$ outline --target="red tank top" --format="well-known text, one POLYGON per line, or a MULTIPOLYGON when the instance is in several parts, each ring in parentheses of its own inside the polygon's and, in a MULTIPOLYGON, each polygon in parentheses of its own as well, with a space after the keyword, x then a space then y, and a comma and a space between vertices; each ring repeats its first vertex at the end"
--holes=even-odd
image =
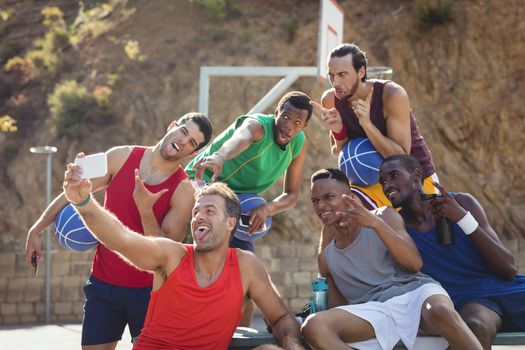
POLYGON ((243 289, 236 249, 229 248, 225 265, 223 271, 218 279, 206 288, 199 287, 195 276, 194 263, 194 249, 192 245, 186 245, 186 254, 178 266, 169 276, 160 289, 151 293, 151 297, 143 329, 133 348, 135 350, 171 349, 220 350, 227 349, 242 314, 243 289))
MULTIPOLYGON (((104 206, 110 211, 126 226, 136 232, 144 234, 139 212, 133 199, 134 183, 134 170, 139 168, 141 160, 146 149, 145 147, 135 146, 124 164, 114 176, 106 190, 104 206)), ((101 244, 99 244, 94 257, 92 268, 92 275, 103 282, 119 286, 136 288, 151 287, 153 278, 151 273, 139 270, 122 259, 116 254, 101 244)), ((174 191, 180 182, 187 177, 182 167, 180 167, 162 183, 154 185, 144 184, 148 190, 155 193, 165 188, 170 189, 154 204, 153 211, 159 226, 170 207, 169 203, 174 191)))
MULTIPOLYGON (((423 177, 425 178, 435 173, 435 169, 431 153, 426 143, 421 135, 413 113, 410 110, 411 146, 410 154, 419 161, 423 168, 423 177)), ((383 113, 383 89, 385 84, 390 81, 383 82, 374 82, 374 89, 370 111, 370 118, 372 123, 383 135, 387 136, 387 130, 386 119, 383 113)), ((366 133, 359 123, 358 118, 350 107, 347 101, 343 101, 334 97, 335 107, 339 112, 344 123, 348 131, 349 140, 358 137, 367 137, 366 133)))

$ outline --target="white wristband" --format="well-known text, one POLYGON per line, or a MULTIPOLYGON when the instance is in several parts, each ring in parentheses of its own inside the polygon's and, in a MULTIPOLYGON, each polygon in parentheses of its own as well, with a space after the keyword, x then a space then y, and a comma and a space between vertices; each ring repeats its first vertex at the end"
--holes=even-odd
POLYGON ((463 218, 457 222, 457 224, 462 230, 466 235, 470 235, 472 233, 478 228, 479 224, 469 211, 467 211, 467 212, 463 218))

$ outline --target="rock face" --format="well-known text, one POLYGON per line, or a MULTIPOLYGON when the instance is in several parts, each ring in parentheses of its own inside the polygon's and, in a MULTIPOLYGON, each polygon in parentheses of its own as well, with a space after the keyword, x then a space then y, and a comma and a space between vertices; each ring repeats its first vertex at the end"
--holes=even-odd
MULTIPOLYGON (((42 89, 31 86, 0 102, 0 114, 9 113, 18 120, 23 117, 14 113, 13 98, 24 93, 33 119, 17 134, 0 136, 2 180, 0 184, 0 250, 21 249, 29 226, 43 209, 45 192, 45 160, 27 152, 30 145, 51 144, 60 148, 53 161, 53 195, 59 193, 64 166, 78 151, 99 152, 118 144, 152 144, 163 135, 170 121, 189 111, 198 109, 199 66, 311 66, 316 64, 318 12, 318 1, 239 1, 233 14, 225 20, 214 20, 206 10, 187 0, 143 2, 121 0, 112 14, 102 20, 107 26, 107 32, 98 36, 87 35, 69 55, 75 55, 74 71, 79 82, 86 86, 105 85, 109 74, 119 74, 120 84, 113 88, 112 105, 119 116, 117 124, 100 125, 99 131, 81 139, 58 139, 53 135, 42 89), (144 62, 131 61, 123 51, 127 40, 136 40, 146 58, 144 62)), ((394 69, 394 80, 404 86, 423 134, 430 145, 442 184, 450 191, 463 191, 473 193, 485 208, 490 221, 500 236, 510 239, 525 235, 525 184, 521 179, 525 169, 525 157, 520 154, 525 145, 524 131, 525 89, 525 24, 522 20, 525 10, 521 0, 505 0, 505 7, 497 0, 453 2, 452 21, 423 30, 417 27, 417 3, 395 0, 387 2, 340 1, 345 13, 345 41, 356 41, 368 53, 369 65, 388 65, 394 69)), ((320 225, 311 208, 309 197, 309 177, 317 168, 336 165, 336 159, 330 156, 326 133, 315 116, 306 131, 309 154, 303 174, 303 191, 298 207, 274 218, 273 232, 264 239, 267 243, 296 242, 317 244, 320 225)), ((217 135, 237 116, 246 112, 277 82, 277 78, 243 77, 220 77, 211 79, 210 112, 217 135)), ((291 88, 308 92, 316 101, 327 86, 312 78, 301 78, 291 88)), ((282 184, 278 184, 264 196, 270 198, 280 192, 282 184)))

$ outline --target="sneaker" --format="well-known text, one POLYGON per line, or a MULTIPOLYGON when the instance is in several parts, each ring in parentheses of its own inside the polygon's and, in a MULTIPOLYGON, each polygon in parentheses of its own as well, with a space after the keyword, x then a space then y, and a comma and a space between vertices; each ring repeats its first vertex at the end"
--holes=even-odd
POLYGON ((310 302, 307 302, 307 303, 303 305, 300 311, 301 312, 296 313, 295 316, 302 319, 302 321, 301 323, 309 316, 311 312, 310 307, 310 302))

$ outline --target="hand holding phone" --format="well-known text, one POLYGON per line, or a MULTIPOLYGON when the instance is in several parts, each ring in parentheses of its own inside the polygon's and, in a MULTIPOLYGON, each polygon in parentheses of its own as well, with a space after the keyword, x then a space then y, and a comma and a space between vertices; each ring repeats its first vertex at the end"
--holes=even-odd
POLYGON ((38 274, 38 256, 36 251, 35 250, 32 254, 31 259, 31 265, 33 266, 35 275, 36 277, 38 274))
POLYGON ((106 153, 95 153, 97 154, 90 155, 80 158, 76 158, 74 163, 82 168, 82 172, 81 176, 83 179, 90 178, 95 178, 107 175, 107 157, 106 153))
POLYGON ((250 225, 249 220, 250 220, 250 216, 246 214, 241 214, 241 224, 244 226, 248 226, 250 225))

